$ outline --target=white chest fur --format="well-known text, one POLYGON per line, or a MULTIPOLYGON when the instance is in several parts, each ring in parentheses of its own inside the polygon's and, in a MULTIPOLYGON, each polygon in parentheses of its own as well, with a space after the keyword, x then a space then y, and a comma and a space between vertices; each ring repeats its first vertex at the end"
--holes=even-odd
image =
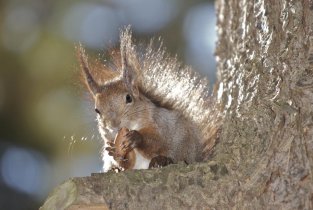
POLYGON ((148 169, 149 167, 149 165, 151 160, 149 159, 147 159, 140 154, 136 149, 134 149, 136 156, 135 164, 133 168, 134 169, 148 169))

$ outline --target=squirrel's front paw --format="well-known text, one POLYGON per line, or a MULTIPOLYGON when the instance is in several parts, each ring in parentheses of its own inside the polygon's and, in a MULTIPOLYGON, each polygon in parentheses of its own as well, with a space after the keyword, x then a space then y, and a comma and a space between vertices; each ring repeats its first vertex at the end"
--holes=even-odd
POLYGON ((104 149, 108 152, 108 154, 114 158, 114 160, 119 161, 121 161, 123 159, 124 155, 120 153, 116 147, 115 143, 113 142, 108 142, 108 146, 104 149))
POLYGON ((121 143, 121 149, 126 153, 130 152, 132 150, 137 147, 141 143, 143 139, 141 135, 138 131, 134 130, 130 130, 132 131, 129 131, 124 135, 122 140, 121 143))
POLYGON ((115 138, 114 142, 108 142, 108 147, 105 149, 108 151, 109 155, 113 157, 116 161, 125 161, 126 157, 128 154, 130 152, 136 147, 139 145, 142 140, 142 136, 139 132, 134 130, 130 131, 127 128, 123 127, 125 128, 121 128, 115 138))
POLYGON ((149 168, 158 168, 166 166, 170 164, 174 164, 173 159, 171 159, 171 158, 160 155, 155 157, 150 161, 149 168))

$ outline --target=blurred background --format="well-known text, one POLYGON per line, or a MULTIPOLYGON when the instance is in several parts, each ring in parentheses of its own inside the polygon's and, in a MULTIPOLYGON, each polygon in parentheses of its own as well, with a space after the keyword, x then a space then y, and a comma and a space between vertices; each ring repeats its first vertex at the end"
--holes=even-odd
POLYGON ((214 2, 206 0, 72 0, 65 1, 57 0, 5 0, 0 2, 0 137, 0 209, 37 209, 42 203, 52 189, 69 178, 75 176, 87 176, 94 172, 100 172, 102 167, 100 152, 102 145, 95 122, 95 115, 93 105, 77 78, 78 66, 75 56, 74 45, 80 42, 88 48, 88 52, 101 53, 108 47, 117 44, 120 28, 131 23, 136 40, 149 40, 149 38, 161 36, 170 54, 175 55, 184 63, 192 66, 203 75, 209 77, 213 83, 215 76, 214 46, 216 41, 214 2))

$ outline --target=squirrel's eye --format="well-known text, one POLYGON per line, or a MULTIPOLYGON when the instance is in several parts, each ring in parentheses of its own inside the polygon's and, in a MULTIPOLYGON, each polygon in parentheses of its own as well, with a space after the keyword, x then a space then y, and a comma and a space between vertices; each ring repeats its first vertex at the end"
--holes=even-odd
POLYGON ((132 98, 128 93, 126 96, 126 103, 131 103, 132 102, 132 98))
POLYGON ((95 112, 100 115, 101 115, 101 112, 96 108, 95 107, 95 112))

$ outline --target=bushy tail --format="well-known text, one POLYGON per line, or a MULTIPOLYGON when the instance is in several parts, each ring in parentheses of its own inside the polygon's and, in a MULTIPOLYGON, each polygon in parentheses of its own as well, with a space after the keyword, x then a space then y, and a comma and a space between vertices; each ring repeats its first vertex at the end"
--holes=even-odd
POLYGON ((217 106, 214 99, 215 93, 211 94, 209 90, 209 83, 207 78, 205 78, 198 73, 194 71, 188 66, 184 66, 175 58, 170 57, 165 51, 161 43, 156 49, 155 47, 153 39, 146 48, 143 47, 139 49, 135 47, 132 42, 132 35, 129 26, 121 32, 121 51, 130 61, 135 66, 139 76, 141 88, 140 89, 151 99, 156 103, 163 107, 177 110, 193 123, 198 126, 202 134, 203 140, 203 145, 205 157, 208 155, 215 144, 220 132, 220 122, 217 110, 217 106))

